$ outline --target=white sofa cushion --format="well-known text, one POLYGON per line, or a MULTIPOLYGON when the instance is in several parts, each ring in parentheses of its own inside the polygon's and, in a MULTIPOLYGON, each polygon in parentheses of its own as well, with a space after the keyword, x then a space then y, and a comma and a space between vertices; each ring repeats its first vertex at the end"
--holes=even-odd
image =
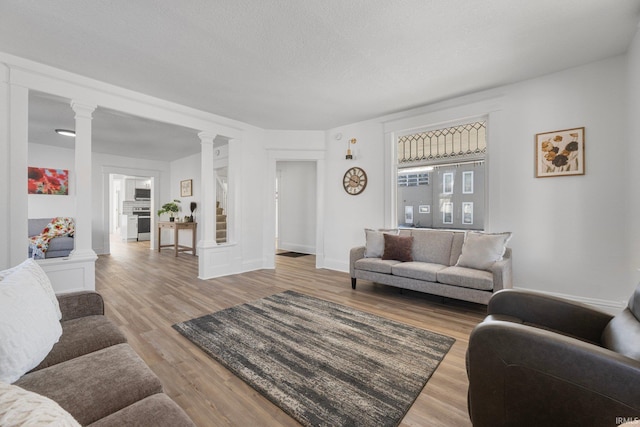
POLYGON ((21 268, 4 277, 0 285, 0 380, 11 384, 27 372, 35 367, 45 358, 62 334, 62 328, 57 314, 48 294, 43 288, 36 274, 30 268, 21 268))
POLYGON ((481 270, 488 270, 496 262, 502 260, 506 249, 506 245, 511 236, 511 232, 499 233, 467 232, 460 256, 455 266, 481 270))

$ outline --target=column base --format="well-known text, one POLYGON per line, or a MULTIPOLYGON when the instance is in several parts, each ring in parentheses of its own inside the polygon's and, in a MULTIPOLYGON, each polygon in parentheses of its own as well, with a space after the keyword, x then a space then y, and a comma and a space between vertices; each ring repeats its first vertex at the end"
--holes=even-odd
POLYGON ((92 256, 87 254, 82 256, 72 254, 69 257, 45 259, 37 261, 49 278, 55 294, 91 290, 95 290, 95 261, 97 257, 94 252, 92 256))

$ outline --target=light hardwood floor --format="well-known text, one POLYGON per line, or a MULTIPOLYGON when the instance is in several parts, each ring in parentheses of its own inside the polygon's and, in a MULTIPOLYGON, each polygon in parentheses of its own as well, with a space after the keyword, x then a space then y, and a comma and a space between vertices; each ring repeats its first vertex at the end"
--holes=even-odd
POLYGON ((400 294, 398 289, 358 280, 357 290, 351 290, 349 274, 316 268, 314 255, 295 258, 276 256, 276 269, 251 272, 209 280, 197 279, 197 257, 183 253, 176 258, 171 250, 151 251, 148 242, 123 243, 113 239, 110 255, 100 256, 96 264, 96 289, 105 297, 106 315, 122 328, 133 348, 160 378, 166 391, 188 414, 198 426, 299 426, 297 422, 171 328, 173 324, 290 289, 454 337, 456 341, 403 420, 400 426, 470 426, 466 403, 467 381, 464 362, 470 330, 483 318, 484 306, 447 300, 409 291, 400 294))

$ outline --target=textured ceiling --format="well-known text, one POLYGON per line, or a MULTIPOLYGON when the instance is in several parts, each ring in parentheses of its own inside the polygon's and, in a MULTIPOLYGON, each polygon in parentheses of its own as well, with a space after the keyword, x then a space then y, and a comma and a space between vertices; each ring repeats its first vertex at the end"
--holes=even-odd
POLYGON ((81 0, 0 0, 0 51, 36 61, 116 85, 268 129, 326 129, 545 74, 625 52, 637 28, 640 12, 640 0, 286 0, 193 0, 187 1, 135 0, 86 1, 81 0))

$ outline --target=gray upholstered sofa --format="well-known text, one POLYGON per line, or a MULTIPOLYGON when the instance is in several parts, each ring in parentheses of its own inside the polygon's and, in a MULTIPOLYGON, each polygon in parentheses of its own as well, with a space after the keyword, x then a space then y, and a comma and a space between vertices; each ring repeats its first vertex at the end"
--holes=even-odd
POLYGON ((470 336, 467 357, 467 370, 469 378, 469 414, 474 427, 529 426, 616 426, 628 421, 640 419, 640 284, 629 300, 627 308, 614 316, 589 306, 553 296, 517 289, 505 290, 497 293, 489 302, 486 319, 474 328, 470 336))
MULTIPOLYGON (((45 253, 45 258, 56 258, 68 256, 74 248, 74 238, 67 236, 58 236, 50 240, 48 249, 45 253)), ((50 222, 52 218, 33 218, 28 220, 28 233, 29 237, 35 236, 41 234, 43 230, 50 222)), ((28 257, 32 258, 32 250, 30 246, 29 250, 28 257)))
POLYGON ((512 272, 511 249, 506 247, 511 233, 489 234, 485 233, 427 229, 404 229, 397 231, 388 231, 365 230, 367 240, 366 245, 350 249, 350 272, 353 290, 356 288, 356 280, 361 279, 383 284, 476 303, 487 304, 493 293, 499 290, 512 287, 512 272), (402 241, 406 253, 397 255, 398 251, 389 249, 392 241, 402 241))
POLYGON ((164 393, 158 378, 126 342, 126 338, 118 328, 104 316, 104 309, 102 297, 94 292, 80 292, 58 296, 62 317, 62 335, 48 355, 36 368, 19 378, 14 385, 50 398, 71 414, 81 424, 96 427, 141 425, 148 426, 194 426, 192 422, 182 409, 164 393))

